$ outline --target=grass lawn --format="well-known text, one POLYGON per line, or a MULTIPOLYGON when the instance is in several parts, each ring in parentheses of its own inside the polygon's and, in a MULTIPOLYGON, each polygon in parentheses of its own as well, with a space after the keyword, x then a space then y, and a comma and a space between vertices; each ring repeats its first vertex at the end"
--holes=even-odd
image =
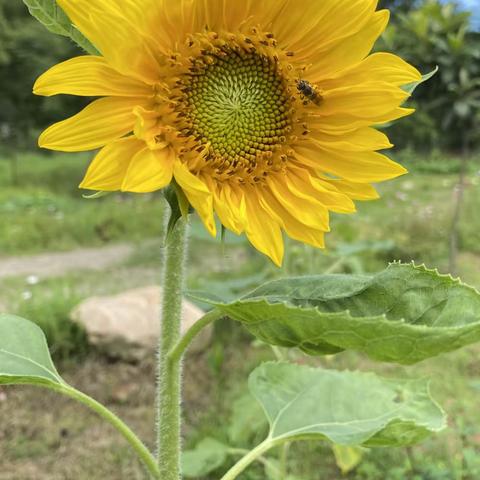
MULTIPOLYGON (((113 293, 158 281, 161 255, 162 203, 160 195, 112 195, 96 200, 84 200, 76 187, 88 162, 87 156, 57 155, 46 157, 19 155, 16 167, 9 161, 0 159, 0 257, 108 244, 115 242, 134 242, 137 246, 131 257, 103 272, 80 271, 41 281, 33 286, 22 276, 0 280, 0 303, 8 305, 9 311, 37 321, 47 332, 51 349, 67 379, 119 412, 151 444, 153 440, 153 364, 131 365, 109 362, 88 346, 84 333, 70 323, 68 313, 79 301, 93 295, 113 293)), ((211 291, 222 297, 232 297, 276 276, 327 272, 372 272, 380 270, 391 260, 414 261, 448 271, 448 248, 453 204, 458 176, 458 160, 434 156, 425 160, 418 157, 408 161, 412 174, 380 186, 382 201, 359 204, 356 216, 334 215, 325 253, 290 241, 284 267, 279 271, 241 239, 229 234, 223 247, 220 241, 210 239, 196 220, 192 227, 193 245, 190 257, 189 288, 211 291)), ((433 394, 449 414, 450 429, 411 449, 383 449, 367 451, 359 467, 343 478, 327 443, 295 444, 291 449, 289 466, 296 479, 309 480, 352 478, 361 480, 440 479, 480 479, 480 411, 477 404, 480 393, 480 347, 474 346, 408 368, 372 363, 359 354, 349 353, 317 360, 292 353, 294 359, 330 368, 372 370, 391 377, 431 376, 433 394)), ((142 479, 142 470, 123 443, 109 427, 97 425, 94 417, 69 401, 48 393, 39 396, 30 388, 10 388, 0 390, 0 480, 115 479, 142 479)), ((255 403, 246 396, 245 383, 249 372, 262 360, 275 358, 271 349, 256 342, 235 323, 225 322, 217 324, 215 339, 209 351, 188 358, 185 379, 186 447, 191 447, 207 435, 243 448, 259 441, 264 427, 256 416, 255 403), (235 410, 241 407, 249 411, 249 422, 240 422, 235 410)), ((463 280, 480 288, 480 159, 474 158, 470 163, 465 192, 465 203, 460 224, 459 269, 463 280)), ((259 464, 239 478, 243 480, 264 480, 266 473, 259 464)), ((213 480, 220 477, 220 472, 201 480, 213 480)))
POLYGON ((85 200, 81 195, 94 192, 82 192, 77 188, 87 167, 90 155, 59 154, 46 156, 25 154, 17 156, 14 166, 11 156, 0 160, 0 256, 18 253, 25 254, 46 251, 67 250, 81 246, 99 246, 111 242, 122 242, 135 241, 160 235, 162 226, 162 203, 159 199, 159 195, 111 195, 100 200, 85 200))

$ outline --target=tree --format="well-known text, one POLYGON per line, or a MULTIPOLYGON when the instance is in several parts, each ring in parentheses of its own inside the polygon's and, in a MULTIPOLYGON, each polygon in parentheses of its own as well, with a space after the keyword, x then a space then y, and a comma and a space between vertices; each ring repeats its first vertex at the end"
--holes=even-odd
POLYGON ((419 0, 380 0, 379 5, 380 8, 387 8, 392 11, 397 12, 407 12, 413 9, 419 4, 419 0))
POLYGON ((383 38, 384 48, 399 54, 424 72, 429 72, 439 65, 439 73, 428 82, 419 88, 416 95, 421 106, 420 112, 411 120, 395 131, 398 137, 403 135, 402 141, 430 147, 439 146, 452 150, 465 151, 478 143, 478 133, 480 126, 478 114, 480 107, 480 34, 470 30, 470 13, 461 11, 455 2, 443 4, 436 0, 427 0, 420 8, 398 15, 395 24, 389 28, 383 38))
POLYGON ((32 87, 36 78, 51 66, 63 60, 81 53, 69 39, 53 35, 31 17, 23 3, 9 0, 0 0, 0 139, 3 146, 10 145, 16 148, 25 148, 34 144, 36 133, 50 124, 74 113, 85 103, 77 98, 61 97, 46 102, 44 98, 36 97, 32 94, 32 87))

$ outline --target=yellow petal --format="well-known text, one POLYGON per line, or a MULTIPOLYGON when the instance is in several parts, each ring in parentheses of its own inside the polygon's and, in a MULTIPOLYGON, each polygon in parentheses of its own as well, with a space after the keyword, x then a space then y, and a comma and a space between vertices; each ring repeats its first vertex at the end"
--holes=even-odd
POLYGON ((268 214, 260 205, 257 192, 255 192, 255 186, 245 194, 247 219, 246 228, 246 234, 249 240, 255 248, 269 257, 277 266, 281 266, 283 260, 284 250, 284 244, 281 230, 275 218, 268 214))
POLYGON ((210 189, 213 193, 214 209, 220 220, 220 221, 226 228, 239 235, 245 230, 245 216, 240 214, 242 207, 241 203, 233 193, 229 184, 224 184, 218 183, 211 179, 206 179, 207 182, 210 189))
POLYGON ((324 99, 318 109, 318 115, 336 115, 343 113, 360 118, 370 119, 372 123, 376 123, 378 118, 399 106, 409 97, 409 94, 397 86, 382 82, 366 82, 355 86, 343 87, 333 90, 326 91, 323 95, 324 99))
POLYGON ((319 248, 325 248, 324 236, 324 232, 310 227, 302 223, 283 206, 268 189, 264 189, 259 195, 259 201, 263 208, 274 218, 279 222, 289 237, 300 242, 319 248))
POLYGON ((375 200, 381 197, 372 185, 364 183, 358 183, 345 180, 331 179, 325 177, 325 181, 327 181, 340 191, 348 195, 351 199, 360 201, 375 200))
POLYGON ((152 87, 135 79, 122 75, 109 66, 104 58, 96 56, 80 56, 66 61, 51 68, 37 79, 33 90, 36 95, 50 96, 58 94, 67 94, 83 96, 149 96, 153 95, 152 87))
POLYGON ((272 29, 281 44, 288 44, 288 49, 294 51, 296 57, 307 58, 311 57, 312 51, 321 50, 325 52, 331 49, 333 45, 337 44, 360 30, 371 21, 377 4, 377 0, 309 0, 300 6, 297 0, 289 0, 282 2, 276 1, 274 11, 280 9, 279 13, 274 17, 271 12, 272 6, 269 12, 268 19, 274 18, 272 29))
POLYGON ((312 57, 313 66, 308 71, 308 77, 310 81, 317 82, 321 82, 322 79, 331 77, 334 74, 351 66, 356 64, 367 57, 376 41, 386 28, 389 20, 389 12, 386 10, 382 10, 375 13, 364 27, 359 31, 352 34, 330 48, 326 50, 319 48, 312 57))
POLYGON ((400 165, 394 162, 387 157, 377 152, 343 152, 320 148, 312 143, 307 147, 296 147, 296 156, 300 163, 313 168, 320 172, 326 172, 347 180, 360 183, 371 183, 378 182, 394 178, 407 173, 406 169, 400 165))
POLYGON ((190 172, 186 166, 181 161, 176 161, 174 165, 174 175, 177 182, 183 190, 193 208, 196 210, 205 226, 212 236, 216 237, 216 227, 213 212, 213 196, 205 183, 198 177, 190 172))
POLYGON ((286 177, 281 179, 274 175, 269 175, 267 184, 273 194, 286 210, 290 212, 303 224, 318 230, 329 231, 329 214, 327 208, 321 203, 313 197, 308 195, 304 195, 292 186, 292 190, 296 190, 293 194, 286 182, 286 177))
POLYGON ((137 138, 144 140, 151 149, 155 149, 157 144, 158 126, 160 115, 156 110, 148 110, 140 106, 134 107, 134 114, 136 119, 134 129, 134 133, 137 138))
MULTIPOLYGON (((143 11, 141 16, 144 22, 146 22, 145 30, 150 32, 150 35, 158 39, 159 43, 168 50, 176 49, 179 43, 185 41, 187 35, 197 32, 203 31, 207 24, 211 27, 207 20, 208 14, 211 10, 210 6, 198 0, 180 0, 176 1, 166 0, 144 0, 144 4, 139 6, 143 11), (145 10, 149 12, 148 15, 144 15, 145 10)), ((133 2, 137 0, 129 0, 133 2)))
POLYGON ((363 118, 359 118, 349 114, 341 113, 328 116, 310 116, 309 121, 309 125, 317 131, 324 132, 330 135, 345 135, 367 126, 384 124, 412 114, 416 110, 398 107, 385 114, 376 116, 375 119, 363 118))
POLYGON ((46 149, 65 151, 87 151, 101 147, 123 136, 132 131, 134 122, 133 108, 146 102, 144 98, 117 97, 106 97, 93 102, 78 114, 68 119, 50 126, 41 135, 39 139, 39 146, 46 149))
POLYGON ((161 149, 152 150, 148 147, 144 147, 141 151, 138 152, 132 160, 126 173, 121 189, 128 192, 145 193, 159 190, 170 184, 173 174, 173 167, 175 160, 175 155, 172 149, 168 147, 161 149))
POLYGON ((144 143, 133 137, 130 137, 118 140, 106 146, 99 152, 91 163, 79 188, 94 190, 105 191, 115 191, 120 190, 122 184, 129 165, 133 157, 144 147, 144 143))
POLYGON ((369 127, 365 127, 343 135, 330 135, 323 132, 316 132, 312 135, 311 140, 328 148, 344 151, 374 151, 388 149, 393 146, 385 134, 375 129, 369 127))
POLYGON ((312 175, 305 169, 291 165, 286 180, 288 187, 298 196, 302 196, 307 195, 316 199, 331 211, 339 213, 353 213, 357 210, 351 198, 323 180, 312 175))
POLYGON ((343 86, 357 85, 366 82, 386 82, 394 85, 399 86, 414 82, 419 81, 422 77, 419 71, 399 57, 389 53, 378 52, 371 55, 358 64, 348 69, 342 71, 333 76, 329 79, 323 79, 321 83, 321 87, 326 90, 333 89, 343 86))
MULTIPOLYGON (((216 24, 227 31, 233 31, 238 30, 241 24, 253 14, 257 18, 259 18, 262 12, 259 11, 258 4, 255 0, 244 0, 240 1, 236 0, 216 0, 219 5, 218 12, 214 18, 210 18, 209 21, 216 20, 216 24)), ((272 5, 281 3, 281 2, 269 0, 264 1, 265 4, 269 3, 272 5)), ((272 9, 269 9, 270 15, 272 14, 272 9)), ((208 14, 209 9, 204 7, 208 14)))
POLYGON ((161 74, 160 66, 157 56, 161 49, 151 36, 144 35, 138 22, 139 18, 130 14, 132 10, 112 1, 106 0, 56 0, 75 25, 97 48, 111 65, 119 72, 153 84, 157 82, 161 74))

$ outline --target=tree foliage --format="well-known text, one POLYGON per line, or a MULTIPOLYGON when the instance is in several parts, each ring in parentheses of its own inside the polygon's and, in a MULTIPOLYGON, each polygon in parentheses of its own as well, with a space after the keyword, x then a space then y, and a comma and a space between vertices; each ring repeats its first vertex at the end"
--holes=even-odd
POLYGON ((47 102, 44 98, 34 96, 31 91, 35 80, 41 73, 56 63, 79 54, 80 50, 67 38, 51 34, 43 26, 30 16, 27 9, 22 3, 9 0, 0 0, 0 144, 8 144, 22 148, 33 146, 37 132, 50 124, 76 112, 85 102, 81 99, 73 97, 58 97, 47 102))
POLYGON ((393 23, 384 36, 382 48, 397 53, 424 72, 428 72, 439 66, 439 73, 416 92, 415 99, 419 109, 413 118, 399 123, 393 129, 397 142, 403 146, 410 144, 414 147, 423 146, 437 146, 449 149, 463 151, 479 143, 480 116, 480 33, 470 30, 470 12, 461 11, 455 2, 442 3, 438 0, 426 0, 417 8, 412 10, 408 9, 395 15, 393 23))
POLYGON ((380 0, 379 5, 380 8, 386 8, 396 13, 399 12, 407 12, 411 10, 417 6, 420 0, 380 0))

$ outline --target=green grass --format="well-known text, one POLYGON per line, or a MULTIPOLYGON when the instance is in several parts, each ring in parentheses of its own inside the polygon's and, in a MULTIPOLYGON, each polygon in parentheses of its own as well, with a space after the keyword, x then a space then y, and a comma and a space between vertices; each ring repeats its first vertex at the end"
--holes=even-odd
POLYGON ((113 194, 104 198, 88 200, 82 197, 82 192, 77 187, 81 180, 91 155, 62 155, 58 154, 47 156, 26 154, 18 156, 15 176, 12 172, 11 158, 0 158, 0 255, 33 253, 45 251, 64 250, 88 246, 100 246, 109 242, 139 241, 145 238, 158 237, 162 230, 163 203, 159 194, 145 195, 133 195, 113 194), (16 178, 13 183, 12 176, 16 178))

